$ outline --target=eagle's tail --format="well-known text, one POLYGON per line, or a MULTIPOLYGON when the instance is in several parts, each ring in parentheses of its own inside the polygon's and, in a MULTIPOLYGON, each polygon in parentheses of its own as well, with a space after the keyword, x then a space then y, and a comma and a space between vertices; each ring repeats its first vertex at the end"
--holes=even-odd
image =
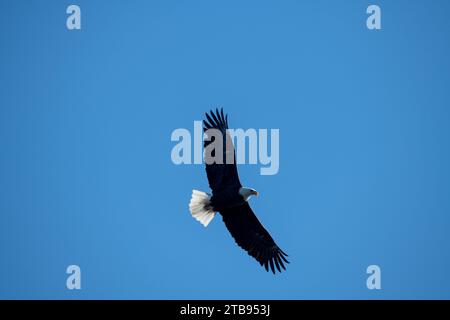
POLYGON ((193 190, 192 195, 189 206, 190 211, 191 215, 203 225, 207 227, 214 217, 215 213, 214 209, 210 205, 210 201, 211 197, 205 192, 200 191, 196 190, 193 190))

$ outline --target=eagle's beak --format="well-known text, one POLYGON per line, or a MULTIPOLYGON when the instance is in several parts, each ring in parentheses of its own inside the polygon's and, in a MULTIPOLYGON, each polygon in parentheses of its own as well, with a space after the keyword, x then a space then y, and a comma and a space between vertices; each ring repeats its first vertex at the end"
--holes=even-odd
POLYGON ((259 197, 259 192, 255 191, 255 196, 258 197, 259 197))

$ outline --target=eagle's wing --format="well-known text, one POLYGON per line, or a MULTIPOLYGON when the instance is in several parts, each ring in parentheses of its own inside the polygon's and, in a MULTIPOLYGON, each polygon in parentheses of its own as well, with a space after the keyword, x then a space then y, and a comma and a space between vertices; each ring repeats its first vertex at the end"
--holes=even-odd
POLYGON ((221 211, 225 225, 239 246, 248 252, 248 254, 256 259, 268 271, 270 266, 271 271, 275 274, 275 266, 280 273, 282 267, 285 271, 284 263, 289 263, 286 258, 287 254, 282 251, 276 244, 273 239, 257 218, 247 202, 240 206, 224 210, 221 211))
MULTIPOLYGON (((227 130, 228 128, 228 115, 224 116, 223 109, 219 110, 216 109, 215 114, 213 110, 209 114, 205 113, 207 120, 203 120, 203 129, 207 135, 209 129, 215 129, 220 131, 222 136, 222 150, 220 150, 221 154, 217 158, 222 159, 221 163, 208 163, 206 160, 206 171, 210 187, 214 192, 224 188, 236 187, 240 189, 241 185, 237 170, 235 158, 235 152, 232 140, 227 130), (227 153, 229 161, 231 159, 232 163, 227 162, 227 153)), ((207 139, 205 139, 204 144, 205 149, 212 143, 214 142, 214 137, 212 136, 207 139)), ((215 149, 212 153, 212 156, 215 157, 215 149)))

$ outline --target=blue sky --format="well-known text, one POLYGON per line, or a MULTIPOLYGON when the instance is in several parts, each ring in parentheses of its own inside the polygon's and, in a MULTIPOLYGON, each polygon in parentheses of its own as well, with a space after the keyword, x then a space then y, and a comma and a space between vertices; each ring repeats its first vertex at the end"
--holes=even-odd
POLYGON ((450 233, 450 129, 449 122, 450 40, 449 1, 443 1, 202 1, 1 1, 0 6, 0 255, 0 298, 245 299, 363 299, 450 298, 450 233), (266 272, 233 242, 219 217, 206 229, 189 216, 188 207, 191 189, 209 190, 203 165, 175 166, 170 159, 172 131, 177 128, 192 128, 194 120, 201 120, 204 111, 223 105, 234 128, 280 128, 280 172, 275 176, 260 176, 258 165, 242 165, 239 169, 242 182, 258 190, 262 196, 251 200, 252 208, 292 261, 286 273, 276 276, 266 272), (365 27, 367 5, 379 4, 382 11, 382 31, 370 31, 365 27), (82 30, 66 30, 66 7, 75 2, 82 10, 82 30), (382 290, 366 289, 366 267, 374 263, 382 267, 382 290), (66 266, 78 264, 82 271, 82 290, 66 290, 66 266))

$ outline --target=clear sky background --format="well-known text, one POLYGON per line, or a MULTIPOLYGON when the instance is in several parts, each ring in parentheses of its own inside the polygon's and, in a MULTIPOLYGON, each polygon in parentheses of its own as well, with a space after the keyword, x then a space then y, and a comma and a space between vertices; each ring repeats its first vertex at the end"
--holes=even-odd
POLYGON ((358 299, 401 298, 450 298, 450 196, 450 19, 450 2, 446 0, 422 1, 265 1, 17 1, 0 1, 0 298, 146 298, 259 299, 354 298, 358 299), (273 276, 237 247, 219 217, 206 229, 189 216, 188 205, 192 189, 209 190, 203 165, 175 166, 170 159, 172 131, 177 128, 192 129, 194 120, 201 120, 204 111, 223 105, 234 128, 280 128, 280 172, 274 176, 259 176, 260 165, 242 165, 239 169, 242 182, 260 191, 261 197, 251 200, 251 206, 283 250, 289 254, 291 263, 284 274, 273 276), (66 30, 66 7, 74 2, 82 9, 82 31, 66 30), (377 3, 382 9, 382 31, 369 31, 366 27, 366 7, 377 3), (366 267, 374 263, 382 267, 382 291, 366 289, 366 267), (82 271, 82 290, 66 290, 66 266, 78 264, 82 271))

